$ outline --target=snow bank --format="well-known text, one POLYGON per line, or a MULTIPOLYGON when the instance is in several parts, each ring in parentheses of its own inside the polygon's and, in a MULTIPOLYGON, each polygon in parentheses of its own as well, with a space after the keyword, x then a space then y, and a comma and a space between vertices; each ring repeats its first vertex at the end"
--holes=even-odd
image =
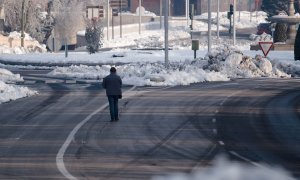
POLYGON ((286 77, 291 77, 291 73, 287 71, 282 67, 281 67, 276 63, 268 59, 258 55, 254 58, 247 56, 243 55, 243 53, 237 50, 233 49, 226 47, 220 48, 213 51, 210 55, 206 57, 208 63, 202 68, 212 71, 220 72, 230 79, 239 78, 243 78, 266 77, 279 78, 286 77))
MULTIPOLYGON (((165 86, 188 85, 192 83, 215 81, 229 81, 230 79, 241 78, 267 77, 278 78, 287 78, 299 75, 300 64, 298 62, 273 61, 258 55, 254 58, 245 55, 241 52, 230 47, 225 46, 215 50, 204 58, 200 58, 196 60, 190 59, 182 59, 171 63, 169 68, 165 67, 163 62, 134 62, 124 65, 116 66, 118 73, 126 84, 141 86, 147 85, 152 86, 165 86)), ((107 75, 111 66, 109 65, 91 67, 93 66, 80 65, 82 66, 58 67, 48 74, 50 76, 69 77, 83 79, 101 79, 107 75)), ((149 58, 154 54, 148 54, 149 58)))
POLYGON ((21 33, 17 32, 14 31, 9 34, 9 36, 6 36, 0 35, 0 54, 19 54, 38 53, 43 53, 47 52, 46 46, 41 44, 30 36, 29 34, 25 33, 24 43, 24 47, 21 47, 21 33))
POLYGON ((5 83, 2 81, 0 81, 0 104, 6 102, 14 100, 25 97, 30 96, 37 94, 37 92, 31 90, 26 87, 22 87, 15 85, 9 85, 5 83))
POLYGON ((29 89, 30 88, 18 86, 13 84, 6 84, 9 83, 14 83, 18 82, 23 81, 23 78, 18 74, 14 74, 11 72, 5 69, 0 68, 0 104, 6 102, 29 96, 31 96, 37 94, 37 92, 29 89))
POLYGON ((236 162, 231 162, 223 158, 219 158, 213 163, 212 167, 200 169, 190 174, 185 174, 179 173, 175 174, 171 174, 164 176, 157 176, 152 178, 152 180, 297 180, 291 176, 288 172, 282 169, 274 167, 264 166, 262 165, 258 167, 252 165, 248 165, 236 162))
POLYGON ((14 74, 8 70, 0 68, 0 81, 12 83, 17 82, 22 82, 23 80, 23 78, 18 74, 14 74))

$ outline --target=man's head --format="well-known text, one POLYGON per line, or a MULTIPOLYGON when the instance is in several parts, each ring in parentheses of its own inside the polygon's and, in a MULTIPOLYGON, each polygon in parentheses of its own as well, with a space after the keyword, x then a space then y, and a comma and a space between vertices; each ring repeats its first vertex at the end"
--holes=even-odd
POLYGON ((111 67, 110 72, 112 73, 116 73, 116 68, 115 67, 111 67))

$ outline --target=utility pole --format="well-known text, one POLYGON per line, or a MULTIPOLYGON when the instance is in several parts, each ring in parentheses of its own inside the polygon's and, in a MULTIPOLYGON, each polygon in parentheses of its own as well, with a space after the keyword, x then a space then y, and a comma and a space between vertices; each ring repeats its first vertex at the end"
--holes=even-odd
POLYGON ((165 26, 164 24, 165 32, 165 67, 167 68, 169 67, 169 63, 168 50, 169 50, 168 45, 169 47, 168 40, 168 26, 169 10, 169 0, 165 0, 165 5, 164 20, 165 26))
POLYGON ((186 0, 186 16, 187 24, 187 28, 189 25, 189 0, 186 0))
POLYGON ((24 14, 25 4, 25 0, 23 0, 22 2, 22 6, 21 21, 21 46, 24 47, 24 36, 25 38, 24 29, 24 16, 25 18, 24 14))
POLYGON ((233 0, 233 45, 236 45, 236 23, 235 25, 236 21, 236 0, 233 0))
POLYGON ((219 19, 220 5, 220 0, 217 0, 217 35, 218 41, 220 37, 219 29, 220 23, 220 19, 219 21, 220 17, 219 19))
POLYGON ((208 0, 208 53, 212 52, 211 51, 211 38, 212 40, 211 33, 211 0, 208 0))
POLYGON ((120 38, 122 38, 122 4, 121 0, 119 0, 120 12, 119 10, 120 15, 119 13, 120 17, 120 38))
POLYGON ((160 29, 162 29, 162 0, 160 0, 160 29))
POLYGON ((139 34, 141 34, 141 0, 139 0, 139 34))
POLYGON ((109 0, 107 0, 107 14, 106 12, 107 16, 107 40, 109 40, 109 25, 110 27, 109 23, 110 17, 109 19, 110 15, 109 11, 110 9, 110 5, 109 0))

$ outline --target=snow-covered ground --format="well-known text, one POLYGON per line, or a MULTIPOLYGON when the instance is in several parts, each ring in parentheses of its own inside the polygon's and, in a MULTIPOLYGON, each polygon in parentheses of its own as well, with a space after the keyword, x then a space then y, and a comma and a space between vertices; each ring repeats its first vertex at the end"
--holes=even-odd
POLYGON ((280 168, 275 168, 265 165, 255 164, 257 166, 244 164, 236 162, 229 162, 226 158, 222 157, 218 157, 210 168, 202 168, 198 170, 195 170, 190 174, 177 173, 164 176, 157 176, 152 178, 152 180, 297 180, 292 177, 290 173, 280 168))
POLYGON ((6 102, 29 96, 31 96, 37 94, 37 92, 29 89, 29 88, 16 85, 14 83, 23 81, 23 78, 18 74, 14 74, 11 72, 5 69, 0 68, 0 104, 6 102))
POLYGON ((0 54, 19 54, 38 53, 44 53, 48 50, 46 50, 46 46, 41 44, 30 36, 29 34, 25 33, 24 42, 24 47, 21 46, 21 33, 14 31, 9 34, 9 36, 2 36, 4 35, 0 34, 0 54))

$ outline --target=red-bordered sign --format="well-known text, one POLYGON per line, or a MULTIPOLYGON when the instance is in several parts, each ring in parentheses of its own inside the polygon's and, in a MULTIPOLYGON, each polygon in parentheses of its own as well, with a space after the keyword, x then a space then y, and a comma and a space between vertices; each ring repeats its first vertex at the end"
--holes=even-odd
POLYGON ((265 57, 266 57, 273 46, 273 42, 259 42, 260 49, 261 49, 265 57))

